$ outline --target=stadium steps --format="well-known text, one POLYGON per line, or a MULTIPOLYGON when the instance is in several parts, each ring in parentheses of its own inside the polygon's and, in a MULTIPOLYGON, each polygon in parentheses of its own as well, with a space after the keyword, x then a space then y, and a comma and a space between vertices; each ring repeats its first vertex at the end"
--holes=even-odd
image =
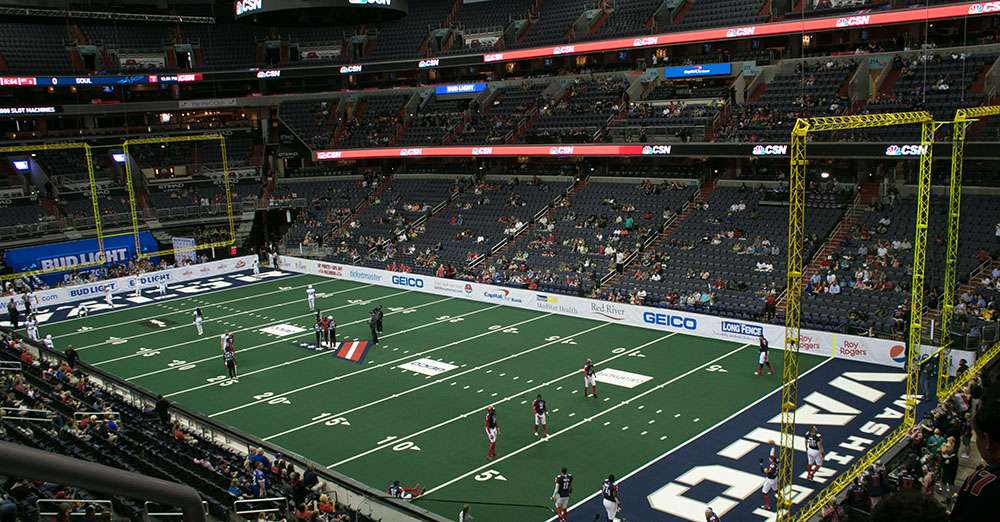
POLYGON ((900 75, 900 70, 892 68, 877 89, 877 94, 882 95, 891 93, 900 75))
POLYGON ((692 4, 692 0, 686 0, 674 10, 671 16, 671 24, 677 26, 675 25, 680 25, 683 21, 692 4))
POLYGON ((614 10, 611 10, 606 0, 598 2, 596 8, 601 10, 601 14, 589 27, 587 34, 593 35, 599 33, 603 27, 614 13, 614 10))
MULTIPOLYGON (((849 239, 851 229, 858 221, 861 215, 868 212, 868 204, 865 199, 871 197, 870 190, 867 194, 863 189, 857 193, 851 206, 821 246, 812 257, 804 269, 802 277, 803 287, 810 278, 824 268, 823 262, 832 254, 840 250, 845 240, 849 239)), ((787 288, 781 294, 776 305, 776 312, 775 317, 784 317, 787 288)), ((876 182, 876 198, 878 187, 876 182)))
MULTIPOLYGON (((980 265, 970 273, 967 282, 959 284, 955 291, 954 300, 957 304, 959 296, 963 293, 967 293, 974 294, 983 288, 982 282, 984 278, 990 275, 993 269, 1000 268, 1000 259, 992 258, 990 260, 980 265)), ((932 341, 936 344, 940 338, 940 333, 939 328, 940 324, 941 310, 928 308, 923 317, 922 324, 922 337, 925 342, 932 341), (936 337, 931 340, 931 323, 934 323, 935 332, 936 337)))
POLYGON ((664 225, 663 229, 654 239, 637 251, 631 254, 625 261, 624 268, 621 275, 610 271, 595 287, 591 297, 600 297, 600 288, 613 287, 624 274, 628 273, 629 268, 634 261, 640 258, 640 254, 646 250, 656 250, 664 241, 699 209, 708 199, 715 190, 715 179, 709 179, 703 183, 691 201, 687 203, 680 212, 664 225))
POLYGON ((1 52, 0 55, 0 71, 5 71, 9 69, 9 66, 5 58, 1 52))
POLYGON ((490 247, 489 253, 481 255, 467 264, 467 268, 472 269, 479 265, 489 258, 502 255, 518 243, 521 238, 527 237, 527 233, 534 229, 535 224, 540 218, 545 217, 551 219, 556 207, 556 203, 560 202, 565 199, 570 199, 587 185, 588 176, 583 176, 561 194, 548 203, 546 208, 539 209, 527 224, 517 231, 514 235, 504 239, 490 247))

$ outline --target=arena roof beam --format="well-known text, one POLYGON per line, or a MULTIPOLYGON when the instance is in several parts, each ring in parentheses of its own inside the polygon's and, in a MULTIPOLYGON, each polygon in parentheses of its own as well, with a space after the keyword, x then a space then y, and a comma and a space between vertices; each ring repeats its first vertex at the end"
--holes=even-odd
POLYGON ((217 21, 213 17, 148 14, 65 10, 10 7, 0 7, 0 15, 13 16, 47 17, 62 18, 113 20, 170 23, 213 24, 217 21))

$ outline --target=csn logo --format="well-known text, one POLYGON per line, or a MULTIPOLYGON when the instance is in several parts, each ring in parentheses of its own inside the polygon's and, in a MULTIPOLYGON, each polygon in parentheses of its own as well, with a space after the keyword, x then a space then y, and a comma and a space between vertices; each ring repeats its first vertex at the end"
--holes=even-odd
POLYGON ((493 147, 474 147, 470 150, 472 155, 493 155, 493 147))
POLYGON ((890 145, 885 152, 885 156, 919 156, 924 154, 928 151, 928 147, 923 145, 890 145))
POLYGON ((235 4, 235 11, 237 16, 262 9, 263 5, 262 0, 238 0, 235 4))
POLYGON ((693 318, 654 312, 643 312, 643 322, 657 326, 688 330, 693 331, 697 330, 697 320, 693 318))
POLYGON ((553 48, 552 53, 554 55, 570 54, 575 52, 575 45, 568 45, 566 46, 562 46, 553 48))
POLYGON ((787 145, 757 145, 752 149, 752 154, 756 156, 779 155, 786 155, 788 147, 787 145))
POLYGON ((647 145, 642 148, 642 155, 667 155, 671 154, 672 146, 668 145, 647 145))
POLYGON ((971 5, 968 10, 968 14, 973 15, 987 13, 1000 12, 1000 1, 992 1, 994 2, 979 3, 971 5))
POLYGON ((854 16, 850 17, 843 17, 838 19, 836 23, 836 27, 848 27, 857 26, 868 25, 870 21, 870 16, 854 16))
POLYGON ((363 65, 346 65, 340 67, 339 72, 342 74, 361 73, 363 65))
POLYGON ((400 286, 408 287, 413 288, 424 288, 424 281, 418 278, 402 276, 393 276, 391 279, 392 284, 400 286))
POLYGON ((439 59, 426 59, 418 62, 418 68, 422 68, 435 67, 439 66, 439 59))
POLYGON ((550 147, 549 151, 549 155, 559 156, 560 155, 573 155, 574 151, 574 147, 570 146, 558 146, 554 147, 550 147))
POLYGON ((642 38, 638 38, 634 39, 632 43, 633 47, 639 47, 653 45, 657 44, 659 38, 655 37, 646 37, 642 38))
POLYGON ((727 38, 740 37, 753 36, 756 31, 756 26, 750 26, 746 27, 732 28, 727 30, 726 35, 727 38))

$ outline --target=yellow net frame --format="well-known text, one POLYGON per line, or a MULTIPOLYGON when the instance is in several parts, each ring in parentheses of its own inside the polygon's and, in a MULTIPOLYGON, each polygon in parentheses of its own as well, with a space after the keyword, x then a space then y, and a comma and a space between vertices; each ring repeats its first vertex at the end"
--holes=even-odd
POLYGON ((1000 343, 996 344, 981 355, 971 369, 953 379, 950 378, 950 355, 951 343, 950 326, 954 314, 960 223, 961 195, 964 166, 964 153, 967 129, 979 119, 1000 115, 1000 105, 958 109, 955 115, 952 140, 952 159, 949 183, 948 230, 940 322, 940 343, 936 354, 938 358, 937 395, 938 400, 942 401, 953 395, 970 381, 972 377, 994 358, 1000 350, 1000 343))
MULTIPOLYGON (((94 222, 98 247, 98 260, 76 265, 74 269, 92 268, 105 264, 105 253, 103 243, 104 236, 102 227, 91 147, 88 143, 55 143, 51 144, 25 145, 0 147, 0 155, 27 153, 62 150, 70 150, 81 149, 85 157, 85 164, 87 169, 94 222)), ((68 270, 63 267, 21 272, 12 274, 0 275, 0 281, 13 280, 43 274, 63 272, 68 270)))
POLYGON ((130 203, 130 214, 137 255, 139 259, 171 255, 177 253, 188 253, 220 247, 228 247, 236 244, 235 223, 233 212, 232 195, 225 138, 220 134, 210 134, 206 135, 194 135, 159 137, 126 140, 121 146, 126 159, 125 163, 126 185, 130 203), (139 224, 133 179, 134 174, 132 166, 133 162, 129 153, 129 146, 158 144, 167 145, 172 143, 195 142, 200 141, 217 141, 219 145, 221 154, 223 183, 225 194, 226 215, 229 234, 229 239, 197 245, 193 248, 179 249, 172 248, 159 250, 155 252, 142 252, 140 247, 139 224))
POLYGON ((786 285, 785 344, 783 354, 783 381, 781 405, 781 438, 779 446, 778 493, 777 521, 806 521, 815 515, 841 491, 907 434, 915 421, 915 414, 921 327, 927 232, 932 168, 933 136, 938 125, 927 111, 811 118, 799 118, 792 131, 790 160, 788 246, 786 285), (914 124, 921 125, 921 152, 917 201, 912 284, 911 289, 911 318, 907 348, 907 373, 905 410, 902 424, 835 479, 795 513, 791 512, 794 495, 794 437, 796 432, 795 415, 798 403, 799 352, 801 335, 801 297, 802 291, 806 172, 809 163, 806 146, 809 135, 815 133, 914 124))

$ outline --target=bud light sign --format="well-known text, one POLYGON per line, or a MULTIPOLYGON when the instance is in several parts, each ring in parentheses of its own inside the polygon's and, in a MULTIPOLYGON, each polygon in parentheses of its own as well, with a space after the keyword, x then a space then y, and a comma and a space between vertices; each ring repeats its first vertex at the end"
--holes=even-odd
MULTIPOLYGON (((97 239, 84 239, 37 246, 11 249, 5 252, 4 262, 16 272, 43 270, 55 270, 51 273, 38 276, 50 286, 64 281, 68 274, 79 271, 75 267, 96 262, 100 259, 97 239)), ((124 264, 136 258, 134 235, 129 234, 122 234, 103 237, 104 256, 108 264, 124 264)), ((159 250, 158 243, 149 231, 139 233, 140 247, 145 253, 159 250)), ((86 267, 80 271, 91 271, 97 267, 86 267)))

